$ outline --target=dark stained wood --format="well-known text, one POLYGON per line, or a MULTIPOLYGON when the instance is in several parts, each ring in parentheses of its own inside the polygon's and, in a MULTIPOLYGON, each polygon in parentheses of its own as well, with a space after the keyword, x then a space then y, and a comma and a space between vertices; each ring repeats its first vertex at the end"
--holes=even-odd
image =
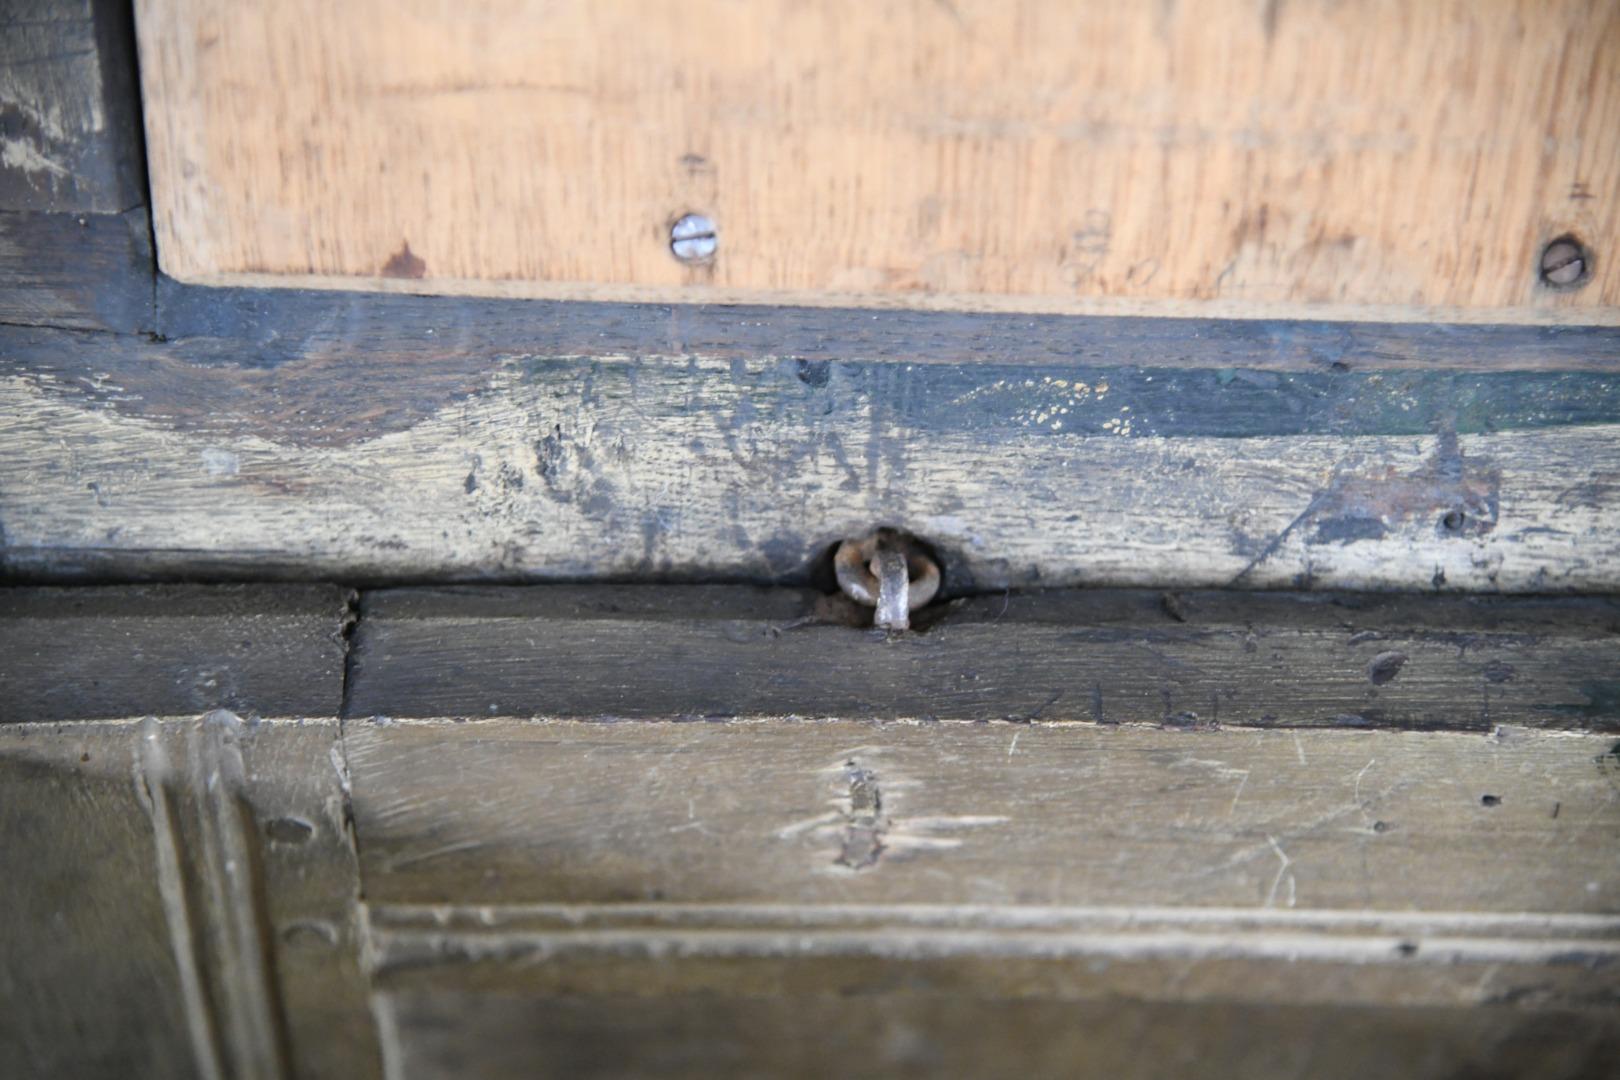
MULTIPOLYGON (((147 331, 153 326, 151 249, 145 208, 118 215, 17 213, 0 211, 0 324, 46 326, 76 330, 147 331)), ((74 351, 67 338, 59 338, 65 351, 74 351)))
POLYGON ((145 203, 145 166, 140 133, 131 5, 117 0, 0 0, 0 210, 120 214, 145 203))
POLYGON ((678 305, 460 298, 317 290, 209 288, 159 278, 159 332, 174 343, 193 338, 232 343, 260 364, 291 362, 340 350, 362 358, 467 355, 484 361, 503 354, 546 356, 662 356, 749 360, 766 357, 805 361, 932 364, 995 362, 1018 366, 1078 365, 1175 367, 1292 372, 1401 370, 1405 369, 1611 371, 1620 363, 1620 328, 1085 316, 811 308, 747 305, 678 305))
POLYGON ((190 715, 216 708, 269 716, 335 716, 341 702, 350 592, 331 586, 256 587, 134 586, 81 589, 0 589, 0 722, 84 720, 149 715, 190 715))
POLYGON ((1620 822, 1614 737, 1508 731, 1496 737, 1447 733, 1320 731, 1186 731, 1076 724, 800 722, 747 717, 710 723, 477 720, 350 722, 345 729, 364 892, 371 904, 876 904, 1157 907, 1511 914, 1612 914, 1620 875, 1608 837, 1620 822))
POLYGON ((676 586, 422 589, 366 593, 353 650, 347 715, 440 716, 716 717, 753 715, 958 720, 1076 720, 1202 728, 1220 725, 1432 728, 1489 731, 1498 725, 1602 731, 1620 728, 1620 606, 1610 599, 1466 598, 1078 590, 982 596, 922 612, 922 631, 893 638, 839 624, 840 607, 811 591, 676 586))

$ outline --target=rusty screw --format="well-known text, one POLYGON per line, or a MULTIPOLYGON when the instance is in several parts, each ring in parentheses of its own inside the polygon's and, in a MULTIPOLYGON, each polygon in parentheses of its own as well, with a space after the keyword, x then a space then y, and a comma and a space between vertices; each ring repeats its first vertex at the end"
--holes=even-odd
POLYGON ((678 219, 670 229, 670 249, 677 259, 690 263, 700 262, 713 258, 717 249, 717 233, 713 220, 702 214, 689 213, 678 219))
POLYGON ((1584 245, 1574 236, 1566 235, 1549 242, 1543 250, 1540 263, 1540 272, 1542 283, 1556 289, 1568 289, 1578 287, 1586 282, 1589 276, 1590 255, 1584 245))

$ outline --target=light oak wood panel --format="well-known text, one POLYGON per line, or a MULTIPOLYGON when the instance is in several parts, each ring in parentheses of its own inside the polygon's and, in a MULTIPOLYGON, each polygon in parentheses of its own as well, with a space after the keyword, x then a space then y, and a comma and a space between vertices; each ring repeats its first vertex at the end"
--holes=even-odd
POLYGON ((1620 6, 1609 0, 1315 0, 1150 4, 914 0, 732 3, 721 0, 465 0, 461 2, 142 0, 137 3, 157 240, 163 268, 182 280, 506 295, 1193 314, 1614 323, 1620 310, 1620 6), (1593 280, 1577 291, 1555 292, 1537 282, 1541 246, 1569 231, 1594 248, 1593 280), (720 231, 717 257, 685 266, 668 251, 669 224, 688 210, 711 214, 720 231))

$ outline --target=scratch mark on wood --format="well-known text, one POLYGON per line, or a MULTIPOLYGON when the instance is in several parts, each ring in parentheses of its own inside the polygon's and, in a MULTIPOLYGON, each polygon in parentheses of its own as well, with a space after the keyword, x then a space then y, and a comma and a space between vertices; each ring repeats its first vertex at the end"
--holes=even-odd
POLYGON ((1268 908, 1275 907, 1278 891, 1285 877, 1289 884, 1287 906, 1291 908, 1296 904, 1296 881, 1291 869, 1292 863, 1275 838, 1267 834, 1267 842, 1280 861, 1280 866, 1272 883, 1264 906, 1268 908))
POLYGON ((1354 790, 1353 799, 1355 804, 1359 809, 1365 821, 1371 822, 1371 818, 1367 811, 1367 804, 1362 800, 1361 789, 1362 781, 1365 775, 1376 763, 1376 759, 1371 759, 1356 775, 1354 783, 1354 790))
POLYGON ((1250 774, 1250 770, 1243 770, 1241 778, 1230 805, 1229 810, 1229 816, 1234 815, 1250 774))

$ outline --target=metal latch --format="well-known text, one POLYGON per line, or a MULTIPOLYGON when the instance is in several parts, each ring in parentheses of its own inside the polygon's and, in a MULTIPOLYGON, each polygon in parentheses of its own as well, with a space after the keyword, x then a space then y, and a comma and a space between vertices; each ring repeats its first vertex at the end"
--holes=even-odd
POLYGON ((894 530, 880 529, 864 539, 844 541, 833 556, 836 579, 842 591, 857 602, 875 608, 874 626, 890 630, 909 629, 911 612, 928 603, 936 594, 940 585, 940 570, 934 560, 912 539, 894 530))

